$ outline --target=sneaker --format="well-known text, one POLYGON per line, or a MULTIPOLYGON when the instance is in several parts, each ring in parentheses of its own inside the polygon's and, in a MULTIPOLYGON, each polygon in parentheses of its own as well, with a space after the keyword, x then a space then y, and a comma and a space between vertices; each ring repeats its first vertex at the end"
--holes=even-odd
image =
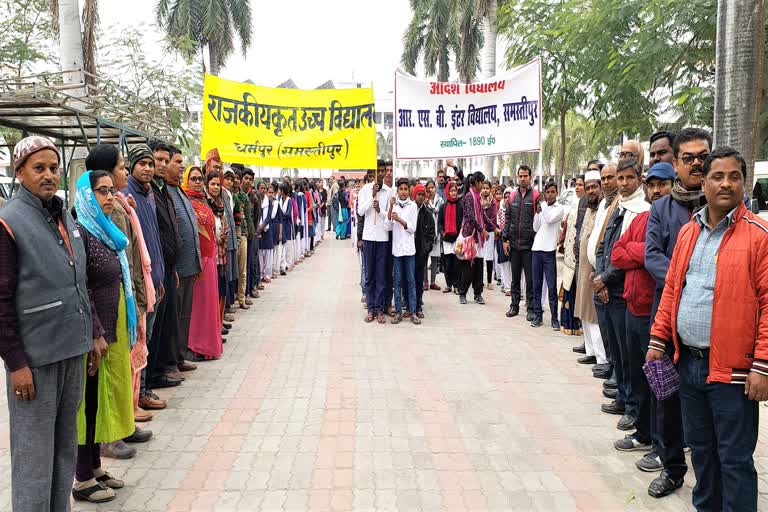
POLYGON ((526 316, 526 320, 529 322, 533 322, 535 318, 535 313, 534 315, 533 311, 528 311, 526 316))
POLYGON ((623 439, 617 440, 614 444, 615 448, 620 451, 643 451, 651 449, 651 442, 642 442, 638 440, 635 433, 626 435, 623 439))
POLYGON ((115 491, 109 488, 105 485, 97 481, 94 478, 86 482, 75 482, 75 486, 72 491, 73 498, 77 501, 85 501, 93 503, 103 503, 111 501, 115 499, 116 495, 115 491))
POLYGON ((551 322, 551 326, 553 331, 560 331, 560 325, 558 321, 559 320, 553 319, 551 322))
POLYGON ((507 318, 511 318, 519 315, 519 308, 513 306, 512 305, 506 313, 507 318))
POLYGON ((397 313, 391 321, 392 324, 398 324, 403 321, 403 316, 401 313, 397 313))
POLYGON ((486 304, 482 296, 483 295, 476 295, 474 298, 474 302, 481 305, 485 305, 486 304))
POLYGON ((543 324, 543 320, 540 318, 533 318, 535 319, 531 321, 531 327, 537 328, 542 326, 543 324))
POLYGON ((149 441, 153 436, 153 432, 149 430, 145 429, 140 429, 139 427, 135 427, 134 433, 131 435, 123 439, 124 442, 129 443, 143 443, 149 441))
POLYGON ((464 305, 467 304, 467 300, 466 295, 460 295, 459 302, 464 305))
POLYGON ((111 458, 124 460, 133 458, 137 452, 136 448, 128 446, 123 440, 119 440, 111 443, 103 443, 100 450, 101 456, 111 458))
POLYGON ((418 310, 416 313, 416 316, 420 319, 426 318, 422 310, 418 310))
POLYGON ((657 472, 663 470, 663 465, 658 454, 654 450, 637 461, 635 464, 638 469, 644 472, 657 472))
POLYGON ((96 481, 109 488, 114 489, 120 489, 124 487, 124 481, 118 479, 109 473, 100 468, 100 469, 94 471, 94 475, 99 474, 99 476, 96 476, 96 481))
POLYGON ((415 325, 419 325, 422 323, 418 316, 416 315, 411 315, 410 320, 411 318, 411 322, 415 325))
POLYGON ((494 286, 493 283, 488 283, 486 286, 488 290, 494 290, 494 286))

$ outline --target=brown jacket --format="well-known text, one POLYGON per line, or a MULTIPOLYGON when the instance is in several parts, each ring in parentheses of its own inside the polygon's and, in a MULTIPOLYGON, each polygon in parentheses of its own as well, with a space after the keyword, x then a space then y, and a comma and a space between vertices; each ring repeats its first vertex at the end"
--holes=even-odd
POLYGON ((597 215, 597 210, 593 210, 587 207, 584 216, 579 241, 580 247, 577 279, 575 309, 575 316, 586 322, 594 323, 598 323, 596 310, 593 299, 593 292, 591 287, 590 276, 594 269, 590 263, 587 254, 587 247, 590 236, 595 226, 595 222, 597 215))

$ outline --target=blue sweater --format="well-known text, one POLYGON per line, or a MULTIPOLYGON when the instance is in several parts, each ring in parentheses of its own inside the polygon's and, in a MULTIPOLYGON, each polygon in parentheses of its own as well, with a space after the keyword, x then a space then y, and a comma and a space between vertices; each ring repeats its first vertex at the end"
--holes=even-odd
POLYGON ((661 298, 668 269, 680 229, 691 220, 691 211, 673 199, 671 193, 653 202, 649 215, 647 227, 645 249, 645 267, 656 282, 656 288, 651 313, 651 322, 652 324, 661 298))
POLYGON ((177 260, 177 269, 180 278, 188 278, 201 272, 200 244, 198 235, 196 215, 190 201, 184 192, 179 187, 168 184, 167 186, 169 193, 172 197, 178 223, 179 235, 183 244, 182 249, 177 260))
POLYGON ((133 176, 129 176, 128 185, 122 192, 127 195, 129 194, 133 196, 137 205, 136 212, 140 222, 145 241, 151 260, 151 275, 153 283, 156 289, 163 283, 165 270, 164 261, 160 239, 156 208, 154 201, 154 196, 137 180, 133 176))

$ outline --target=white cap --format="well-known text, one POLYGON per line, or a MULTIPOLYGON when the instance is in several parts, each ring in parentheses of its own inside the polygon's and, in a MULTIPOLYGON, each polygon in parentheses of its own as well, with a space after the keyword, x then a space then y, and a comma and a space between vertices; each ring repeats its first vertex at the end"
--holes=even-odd
POLYGON ((585 173, 585 182, 594 180, 601 181, 601 176, 599 171, 594 170, 590 170, 585 173))

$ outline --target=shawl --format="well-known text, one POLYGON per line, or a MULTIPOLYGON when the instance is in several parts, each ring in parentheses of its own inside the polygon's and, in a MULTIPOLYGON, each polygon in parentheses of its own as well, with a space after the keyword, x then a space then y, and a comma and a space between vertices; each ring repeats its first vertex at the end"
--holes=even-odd
POLYGON ((445 235, 453 235, 458 234, 456 222, 456 206, 460 198, 451 199, 449 193, 452 188, 456 188, 457 186, 455 182, 449 182, 446 188, 445 228, 445 235))
POLYGON ((694 190, 690 191, 685 188, 679 178, 676 178, 674 182, 671 194, 675 201, 685 206, 690 210, 703 206, 706 202, 706 198, 705 198, 702 190, 694 190))
POLYGON ((133 347, 137 339, 137 316, 128 261, 125 249, 128 243, 128 239, 111 220, 111 216, 106 216, 97 201, 90 183, 90 170, 81 176, 77 183, 77 192, 75 200, 75 208, 79 223, 92 235, 98 239, 109 248, 117 253, 121 268, 123 289, 125 300, 126 315, 130 346, 133 347))
POLYGON ((128 203, 127 198, 122 192, 118 192, 115 198, 124 208, 128 215, 139 245, 139 249, 142 265, 142 271, 144 278, 147 301, 147 312, 153 312, 156 299, 156 292, 151 277, 151 258, 145 242, 139 218, 134 209, 128 203))
POLYGON ((204 195, 190 190, 186 192, 190 199, 198 221, 199 225, 205 228, 208 233, 203 235, 213 242, 215 243, 215 219, 212 211, 204 195))
POLYGON ((623 218, 621 234, 625 233, 632 221, 638 214, 649 211, 651 206, 647 201, 647 197, 644 187, 640 186, 632 195, 626 198, 622 197, 619 198, 618 207, 626 211, 623 218))
MULTIPOLYGON (((475 221, 479 224, 481 230, 485 230, 485 221, 483 215, 482 208, 480 204, 480 194, 472 187, 470 187, 470 191, 473 201, 473 205, 475 217, 475 221)), ((479 246, 482 248, 484 245, 485 238, 478 233, 477 236, 479 240, 479 246)))
POLYGON ((494 198, 487 202, 487 204, 483 205, 483 210, 487 213, 484 219, 484 223, 487 220, 490 225, 494 230, 497 229, 498 224, 497 221, 498 206, 494 198))

